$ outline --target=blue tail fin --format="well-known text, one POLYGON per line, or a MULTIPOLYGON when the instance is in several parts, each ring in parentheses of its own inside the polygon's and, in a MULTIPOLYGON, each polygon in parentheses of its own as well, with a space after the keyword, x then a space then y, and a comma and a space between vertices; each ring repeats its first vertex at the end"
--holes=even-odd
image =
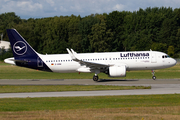
POLYGON ((36 69, 47 71, 51 71, 48 67, 42 60, 39 56, 38 54, 26 41, 15 29, 7 29, 7 31, 9 39, 13 53, 14 57, 14 61, 16 65, 20 66, 25 67, 36 69))
POLYGON ((12 47, 13 54, 15 58, 15 59, 21 57, 33 56, 37 56, 37 53, 36 52, 25 40, 15 29, 7 29, 8 36, 11 44, 11 49, 12 47))

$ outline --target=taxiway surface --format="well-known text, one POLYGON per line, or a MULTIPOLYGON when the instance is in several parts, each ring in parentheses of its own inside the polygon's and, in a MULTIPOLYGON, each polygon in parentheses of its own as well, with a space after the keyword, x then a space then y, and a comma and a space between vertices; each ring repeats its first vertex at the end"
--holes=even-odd
POLYGON ((0 98, 17 98, 36 97, 63 97, 90 96, 94 96, 121 95, 141 95, 160 94, 180 94, 180 79, 159 79, 155 81, 151 79, 138 79, 124 80, 120 79, 112 80, 102 80, 99 82, 94 82, 93 80, 89 79, 20 79, 22 80, 16 79, 11 80, 5 79, 0 79, 0 85, 110 85, 129 86, 151 86, 151 89, 131 90, 111 90, 105 91, 107 90, 101 91, 79 91, 59 92, 48 92, 28 93, 2 93, 0 94, 0 98))

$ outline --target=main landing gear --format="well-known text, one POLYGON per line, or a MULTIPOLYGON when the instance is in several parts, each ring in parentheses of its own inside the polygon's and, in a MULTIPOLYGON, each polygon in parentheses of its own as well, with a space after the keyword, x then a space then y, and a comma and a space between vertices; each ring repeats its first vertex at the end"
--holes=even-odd
POLYGON ((94 81, 98 81, 98 79, 99 79, 97 75, 94 75, 93 78, 94 81))
POLYGON ((96 81, 98 81, 99 78, 98 77, 99 72, 100 74, 100 70, 99 69, 95 69, 95 75, 93 76, 93 80, 96 81))
POLYGON ((153 69, 152 71, 152 76, 153 74, 152 79, 155 80, 156 80, 156 76, 154 75, 155 73, 153 69))

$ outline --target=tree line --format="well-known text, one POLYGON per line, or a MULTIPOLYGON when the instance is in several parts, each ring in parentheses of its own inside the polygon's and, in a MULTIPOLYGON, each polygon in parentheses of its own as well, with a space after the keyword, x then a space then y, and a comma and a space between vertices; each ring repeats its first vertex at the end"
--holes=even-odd
POLYGON ((22 19, 13 12, 9 13, 0 14, 0 33, 5 34, 3 39, 8 41, 8 37, 5 29, 15 28, 29 43, 37 52, 44 54, 56 54, 67 53, 66 48, 73 48, 77 52, 81 53, 90 52, 104 52, 127 51, 141 51, 148 50, 161 51, 167 53, 173 57, 180 57, 180 8, 176 9, 161 7, 160 8, 156 7, 152 8, 149 7, 145 9, 141 9, 141 8, 137 11, 132 12, 126 11, 114 11, 108 14, 105 13, 101 14, 93 14, 84 17, 72 15, 70 16, 59 16, 44 18, 30 18, 26 20, 22 19))

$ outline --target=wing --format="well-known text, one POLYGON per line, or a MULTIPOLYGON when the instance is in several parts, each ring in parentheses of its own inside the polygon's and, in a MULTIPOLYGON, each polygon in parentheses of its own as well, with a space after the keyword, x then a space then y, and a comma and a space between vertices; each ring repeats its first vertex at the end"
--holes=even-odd
POLYGON ((71 49, 71 52, 67 47, 67 50, 72 59, 73 60, 80 63, 81 65, 85 65, 85 66, 90 68, 91 69, 105 69, 109 67, 109 66, 113 66, 112 65, 106 64, 97 63, 86 61, 81 60, 76 57, 77 53, 73 51, 75 50, 71 49))

